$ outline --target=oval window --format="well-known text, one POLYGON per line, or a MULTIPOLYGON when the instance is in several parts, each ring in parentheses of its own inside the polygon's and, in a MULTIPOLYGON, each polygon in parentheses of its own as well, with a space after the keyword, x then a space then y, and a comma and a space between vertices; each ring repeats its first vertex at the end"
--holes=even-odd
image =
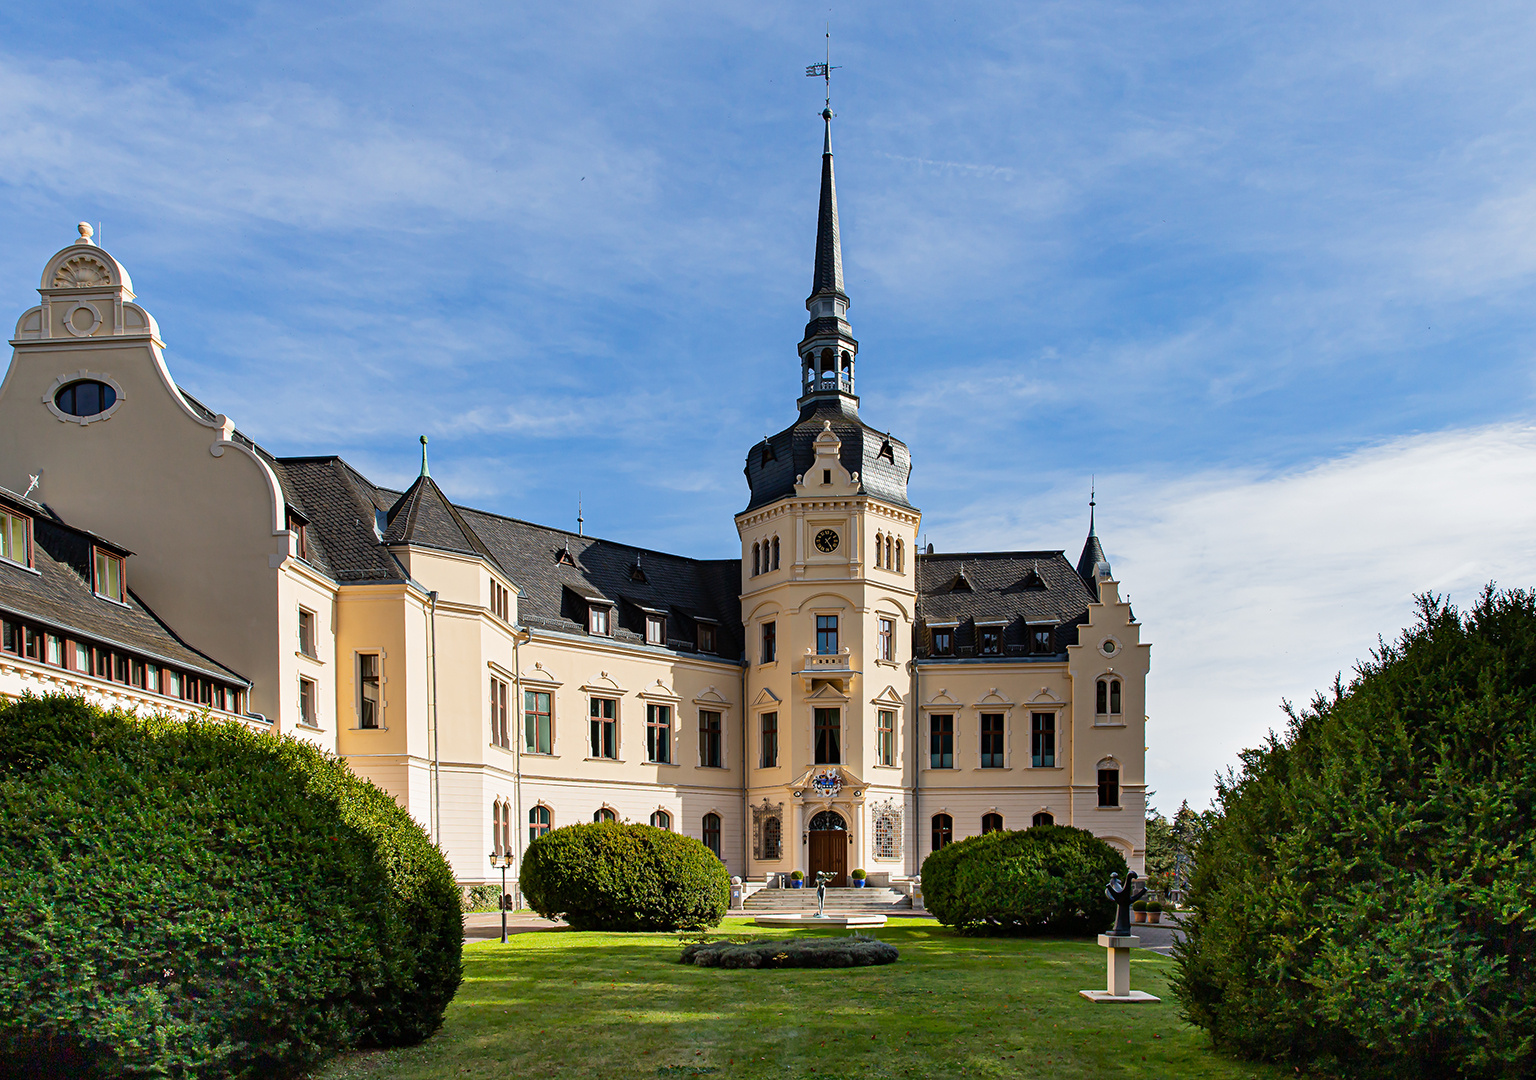
POLYGON ((116 391, 109 385, 93 380, 82 380, 65 386, 58 391, 54 400, 60 411, 68 415, 80 417, 94 416, 111 408, 116 402, 116 391))

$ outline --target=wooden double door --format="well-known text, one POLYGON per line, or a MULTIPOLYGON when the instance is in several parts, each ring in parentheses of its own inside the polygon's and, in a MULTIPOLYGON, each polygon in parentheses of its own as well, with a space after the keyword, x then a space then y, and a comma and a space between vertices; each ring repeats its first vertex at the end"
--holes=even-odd
POLYGON ((828 883, 828 887, 848 887, 847 862, 849 842, 849 835, 842 817, 833 811, 822 811, 812 819, 808 833, 809 857, 809 877, 808 886, 815 887, 818 872, 825 871, 835 875, 828 883))

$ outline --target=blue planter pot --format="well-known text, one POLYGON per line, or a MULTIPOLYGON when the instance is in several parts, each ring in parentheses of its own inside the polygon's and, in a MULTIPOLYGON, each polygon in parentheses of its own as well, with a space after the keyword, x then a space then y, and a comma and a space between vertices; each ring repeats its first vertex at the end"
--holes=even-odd
POLYGON ((798 889, 803 888, 805 883, 803 880, 797 880, 791 879, 790 884, 791 888, 798 889))
POLYGON ((862 888, 866 886, 867 879, 859 878, 853 878, 852 883, 854 888, 862 888))

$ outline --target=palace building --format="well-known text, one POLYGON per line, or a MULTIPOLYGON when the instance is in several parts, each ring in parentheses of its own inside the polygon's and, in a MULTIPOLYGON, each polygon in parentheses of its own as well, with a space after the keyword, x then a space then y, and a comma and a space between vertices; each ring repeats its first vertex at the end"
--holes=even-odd
POLYGON ((864 868, 875 883, 908 883, 933 849, 973 834, 1057 822, 1099 834, 1143 868, 1146 645, 1092 526, 1075 564, 1060 550, 953 553, 917 549, 921 512, 908 501, 909 446, 861 417, 842 263, 828 110, 809 321, 796 351, 799 395, 792 424, 746 450, 747 505, 735 518, 741 558, 703 561, 538 525, 456 504, 431 477, 423 437, 421 474, 404 492, 378 486, 336 456, 275 457, 174 381, 155 319, 136 300, 128 273, 81 225, 79 239, 47 260, 36 305, 20 315, 0 399, 0 694, 70 690, 105 705, 189 715, 204 711, 323 745, 392 794, 433 833, 465 885, 498 880, 489 852, 519 854, 532 838, 567 824, 608 818, 644 822, 699 838, 744 879, 864 868))

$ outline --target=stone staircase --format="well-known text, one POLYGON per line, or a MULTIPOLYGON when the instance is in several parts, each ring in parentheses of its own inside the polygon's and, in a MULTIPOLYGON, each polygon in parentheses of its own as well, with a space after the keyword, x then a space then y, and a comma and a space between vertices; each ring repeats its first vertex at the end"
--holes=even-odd
MULTIPOLYGON (((913 909, 911 898, 896 889, 877 887, 855 888, 830 888, 826 890, 825 911, 829 913, 888 913, 913 909)), ((761 888, 750 894, 744 902, 744 910, 752 913, 801 911, 814 912, 816 908, 816 892, 815 888, 789 889, 761 888)))

